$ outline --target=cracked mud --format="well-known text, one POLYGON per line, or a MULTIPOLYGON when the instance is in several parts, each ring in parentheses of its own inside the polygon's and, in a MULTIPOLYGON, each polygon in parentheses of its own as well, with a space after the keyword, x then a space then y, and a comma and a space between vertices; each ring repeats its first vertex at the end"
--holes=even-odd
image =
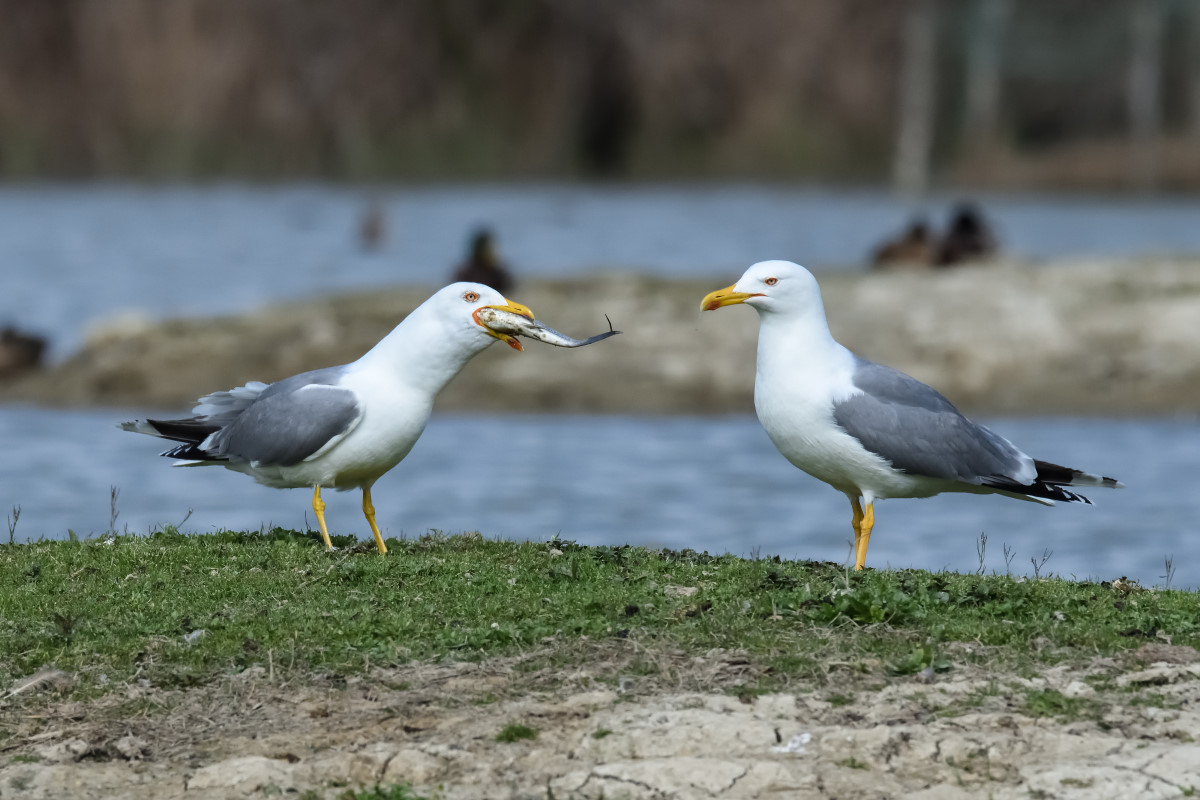
POLYGON ((746 668, 737 654, 714 650, 708 658, 673 665, 662 677, 599 680, 584 669, 567 675, 522 674, 519 659, 373 670, 366 676, 280 683, 256 666, 220 684, 170 691, 135 685, 100 700, 73 703, 38 694, 0 707, 0 721, 8 735, 0 752, 0 798, 156 798, 300 796, 336 798, 355 788, 405 783, 424 796, 447 798, 890 798, 1176 798, 1200 791, 1200 663, 1192 648, 1148 645, 1125 659, 1055 667, 1031 678, 958 670, 926 683, 918 678, 845 674, 823 688, 797 687, 791 693, 733 696, 712 691, 746 668), (537 731, 537 738, 497 742, 497 732, 515 723, 537 731))

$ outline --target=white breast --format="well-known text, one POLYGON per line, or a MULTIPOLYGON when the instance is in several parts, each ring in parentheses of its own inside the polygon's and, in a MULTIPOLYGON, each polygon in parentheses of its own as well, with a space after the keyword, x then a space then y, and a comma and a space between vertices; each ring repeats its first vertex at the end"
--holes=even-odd
POLYGON ((886 460, 868 450, 836 424, 833 415, 833 404, 858 392, 852 382, 854 355, 830 338, 807 337, 802 347, 784 337, 787 332, 764 324, 760 334, 755 391, 755 407, 760 422, 777 449, 796 467, 848 494, 873 498, 920 495, 924 493, 912 477, 895 471, 886 460))

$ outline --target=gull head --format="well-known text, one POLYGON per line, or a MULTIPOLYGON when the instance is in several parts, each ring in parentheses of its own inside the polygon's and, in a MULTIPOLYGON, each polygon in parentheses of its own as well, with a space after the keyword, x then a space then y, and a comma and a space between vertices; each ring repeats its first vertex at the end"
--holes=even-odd
POLYGON ((492 308, 533 319, 533 312, 522 304, 510 301, 497 291, 483 284, 466 282, 458 282, 443 288, 433 298, 447 320, 451 320, 470 337, 481 337, 483 347, 491 343, 488 337, 502 341, 519 352, 524 349, 517 338, 509 333, 491 328, 480 317, 478 312, 486 308, 492 308))
POLYGON ((734 285, 710 293, 702 299, 701 310, 708 311, 735 304, 746 304, 756 309, 761 314, 775 313, 802 314, 815 307, 821 308, 820 292, 816 279, 807 269, 793 262, 778 260, 760 262, 752 265, 734 285))

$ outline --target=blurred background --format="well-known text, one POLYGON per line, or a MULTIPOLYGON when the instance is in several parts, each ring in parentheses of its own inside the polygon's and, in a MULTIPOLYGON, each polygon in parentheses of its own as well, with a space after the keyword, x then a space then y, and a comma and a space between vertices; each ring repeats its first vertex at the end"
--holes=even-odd
MULTIPOLYGON (((422 442, 374 491, 384 535, 417 536, 429 529, 845 560, 850 536, 844 498, 787 465, 755 423, 751 398, 756 319, 735 309, 699 318, 698 299, 760 259, 790 258, 818 271, 836 336, 862 354, 912 372, 1036 456, 1123 478, 1130 488, 1094 497, 1097 507, 1048 510, 994 497, 885 503, 871 551, 874 565, 1030 570, 1051 549, 1045 572, 1200 585, 1193 475, 1200 390, 1200 4, 1187 0, 808 0, 732 4, 709 0, 519 0, 346 0, 336 4, 274 0, 0 0, 0 499, 14 540, 146 531, 188 518, 188 530, 311 525, 306 492, 272 492, 225 470, 170 470, 150 441, 115 431, 114 422, 148 412, 180 414, 202 393, 357 358, 433 290, 456 276, 488 277, 550 324, 577 337, 602 330, 606 313, 625 335, 580 351, 485 352, 447 391, 422 442), (530 469, 501 483, 479 472, 464 441, 521 447, 530 469), (989 534, 991 553, 976 554, 979 534, 989 534)), ((354 496, 327 497, 334 531, 366 534, 354 496)))

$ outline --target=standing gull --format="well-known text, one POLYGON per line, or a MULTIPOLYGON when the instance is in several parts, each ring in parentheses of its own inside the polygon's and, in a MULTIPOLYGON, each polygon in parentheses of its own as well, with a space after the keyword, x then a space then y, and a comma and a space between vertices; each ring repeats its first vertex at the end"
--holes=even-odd
POLYGON ((764 261, 751 266, 735 285, 710 293, 702 301, 702 311, 744 303, 759 311, 760 325, 754 398, 757 415, 772 442, 792 464, 848 495, 852 507, 857 571, 863 568, 874 521, 873 501, 888 498, 929 497, 943 492, 994 493, 1053 506, 1055 500, 1091 503, 1065 486, 1122 487, 1116 480, 1033 459, 996 433, 963 417, 939 392, 896 370, 860 358, 834 340, 828 328, 817 281, 805 268, 787 261, 764 261))
MULTIPOLYGON (((410 452, 428 421, 436 395, 475 356, 499 339, 518 351, 523 349, 513 332, 558 333, 539 325, 527 307, 507 300, 495 290, 478 283, 454 283, 435 293, 362 357, 349 364, 302 373, 269 385, 259 382, 201 397, 190 418, 174 420, 138 420, 120 424, 123 429, 180 442, 162 455, 177 459, 180 466, 220 465, 249 475, 261 484, 276 488, 313 488, 312 504, 326 548, 332 549, 325 520, 321 489, 362 489, 362 507, 380 553, 387 550, 375 520, 371 486, 410 452)), ((609 336, 611 332, 581 343, 558 335, 575 346, 609 336)))

